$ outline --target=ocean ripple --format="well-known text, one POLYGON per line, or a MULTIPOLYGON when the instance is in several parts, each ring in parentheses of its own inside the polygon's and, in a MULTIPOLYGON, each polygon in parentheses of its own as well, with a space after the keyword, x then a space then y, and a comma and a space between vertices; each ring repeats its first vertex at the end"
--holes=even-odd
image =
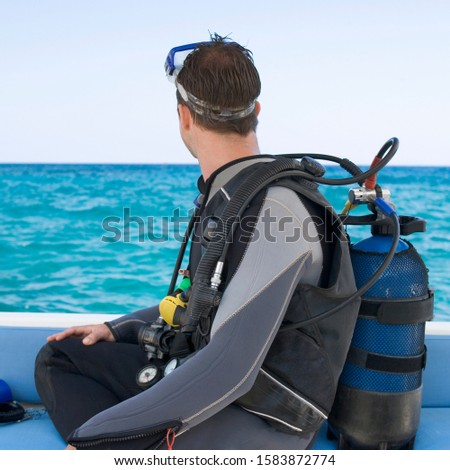
MULTIPOLYGON (((1 188, 0 193, 0 311, 125 313, 156 304, 166 293, 186 223, 175 228, 173 221, 177 210, 186 217, 197 192, 196 183, 199 174, 197 166, 183 165, 0 165, 1 188)), ((422 256, 429 270, 430 283, 436 290, 435 319, 450 320, 450 264, 450 231, 448 194, 450 189, 450 168, 436 168, 386 167, 379 176, 379 183, 389 188, 399 213, 424 217, 427 222, 427 232, 408 237, 422 256)), ((348 187, 323 187, 325 194, 339 212, 347 197, 348 187)), ((369 235, 368 229, 351 227, 349 231, 353 242, 369 235)), ((346 176, 335 167, 327 169, 327 177, 346 176)))

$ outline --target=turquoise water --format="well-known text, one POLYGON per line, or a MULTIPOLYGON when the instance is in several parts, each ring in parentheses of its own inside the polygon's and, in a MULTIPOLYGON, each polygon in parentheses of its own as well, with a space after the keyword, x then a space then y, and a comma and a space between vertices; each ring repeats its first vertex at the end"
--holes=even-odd
MULTIPOLYGON (((196 182, 199 174, 197 165, 0 165, 0 311, 126 313, 155 304, 166 292, 178 251, 179 240, 184 232, 188 212, 197 193, 196 182)), ((379 176, 378 182, 391 190, 393 200, 400 214, 418 216, 427 219, 427 232, 407 237, 422 255, 430 273, 430 283, 436 290, 435 319, 450 321, 450 238, 447 195, 450 189, 450 168, 388 167, 379 176)), ((345 203, 348 187, 324 187, 325 195, 339 211, 345 203)), ((353 242, 368 235, 367 228, 350 228, 353 242)), ((328 177, 347 176, 343 171, 331 166, 327 171, 328 177)))

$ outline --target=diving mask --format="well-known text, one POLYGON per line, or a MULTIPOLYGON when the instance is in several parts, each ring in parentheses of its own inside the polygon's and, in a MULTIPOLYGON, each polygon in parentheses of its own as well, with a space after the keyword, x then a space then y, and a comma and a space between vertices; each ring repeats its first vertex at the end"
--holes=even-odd
POLYGON ((252 101, 249 105, 243 108, 222 109, 198 98, 183 87, 177 80, 177 75, 183 67, 184 62, 188 55, 201 45, 213 43, 211 41, 204 41, 202 42, 192 43, 175 47, 170 50, 167 56, 164 66, 167 78, 170 82, 174 83, 183 100, 188 103, 190 108, 199 115, 203 115, 207 114, 216 121, 225 121, 239 119, 247 116, 254 111, 256 103, 256 99, 252 101))

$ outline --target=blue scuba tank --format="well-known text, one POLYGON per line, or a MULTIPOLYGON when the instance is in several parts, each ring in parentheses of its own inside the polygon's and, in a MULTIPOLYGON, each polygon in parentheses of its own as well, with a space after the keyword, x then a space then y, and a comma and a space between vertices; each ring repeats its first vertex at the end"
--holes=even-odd
MULTIPOLYGON (((424 342, 426 321, 432 319, 433 296, 428 287, 428 272, 422 259, 413 246, 400 238, 394 258, 379 279, 364 295, 346 362, 340 378, 334 405, 329 417, 329 437, 338 437, 340 449, 412 449, 419 424, 422 396, 422 370, 425 365, 426 350, 424 342)), ((392 236, 386 228, 372 226, 372 236, 351 246, 351 256, 357 288, 362 287, 381 264, 392 244, 392 236)), ((408 228, 402 227, 401 235, 412 233, 408 228)), ((402 217, 408 219, 421 220, 425 226, 423 219, 402 217)))

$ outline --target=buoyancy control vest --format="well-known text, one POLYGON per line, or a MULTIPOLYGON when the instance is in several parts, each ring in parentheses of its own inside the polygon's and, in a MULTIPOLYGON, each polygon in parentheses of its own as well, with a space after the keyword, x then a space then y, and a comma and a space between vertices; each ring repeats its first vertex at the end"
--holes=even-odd
MULTIPOLYGON (((339 376, 342 370, 350 343, 359 307, 359 297, 355 299, 333 316, 315 322, 315 315, 338 305, 356 291, 346 234, 338 217, 327 200, 318 189, 318 185, 310 181, 293 177, 273 182, 270 186, 283 186, 295 192, 317 223, 324 255, 324 269, 319 286, 299 283, 288 306, 283 323, 268 353, 252 389, 236 402, 239 406, 266 419, 274 426, 286 432, 305 432, 316 431, 327 417, 333 403, 339 376), (308 326, 297 328, 288 327, 304 321, 311 321, 308 326)), ((229 201, 227 195, 232 195, 259 170, 263 171, 271 163, 254 163, 251 167, 244 169, 212 197, 200 218, 196 237, 201 233, 202 242, 192 246, 190 270, 195 285, 196 264, 192 262, 199 259, 199 250, 203 251, 214 236, 214 229, 222 218, 229 201)), ((250 226, 244 227, 238 225, 235 240, 242 240, 242 231, 249 235, 245 243, 236 244, 226 262, 227 269, 224 275, 224 288, 236 269, 250 239, 250 226)), ((247 221, 257 216, 267 190, 267 186, 251 200, 245 210, 243 220, 247 221)), ((202 334, 203 345, 208 342, 208 335, 202 334)), ((204 332, 206 325, 202 324, 200 329, 204 332)), ((206 322, 204 316, 200 321, 206 322)))

